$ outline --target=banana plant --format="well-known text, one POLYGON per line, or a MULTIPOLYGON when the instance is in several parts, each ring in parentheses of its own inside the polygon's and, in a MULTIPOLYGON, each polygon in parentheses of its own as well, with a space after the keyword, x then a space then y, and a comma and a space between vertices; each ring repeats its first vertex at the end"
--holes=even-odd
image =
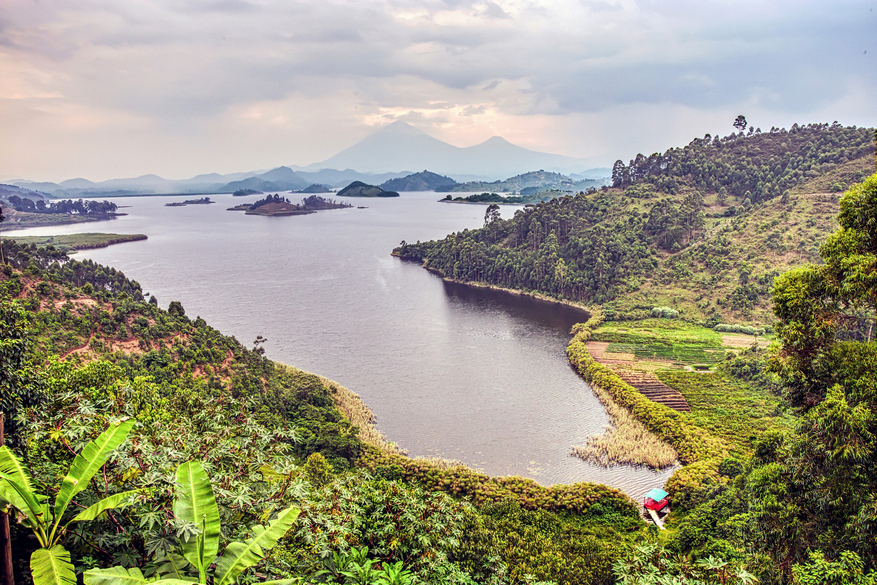
POLYGON ((55 496, 54 505, 49 505, 49 496, 36 491, 33 480, 28 470, 7 446, 0 447, 0 509, 16 508, 23 516, 22 524, 33 531, 41 546, 31 554, 30 565, 34 585, 76 585, 76 577, 70 554, 60 543, 72 523, 94 520, 105 511, 121 507, 129 496, 136 494, 141 490, 126 491, 104 498, 65 521, 66 511, 75 496, 88 487, 90 481, 106 462, 111 452, 124 442, 134 425, 135 420, 123 420, 112 425, 95 440, 87 444, 74 459, 55 496))
MULTIPOLYGON (((265 527, 257 525, 252 538, 243 542, 231 542, 225 548, 221 556, 217 558, 221 529, 219 511, 211 484, 199 461, 192 461, 179 466, 176 476, 177 491, 173 507, 174 514, 178 520, 196 525, 200 533, 181 542, 182 558, 172 555, 164 566, 159 568, 159 577, 147 579, 138 568, 115 567, 108 569, 92 569, 84 573, 84 585, 142 585, 148 583, 156 585, 191 585, 195 583, 206 585, 209 578, 212 585, 230 585, 236 582, 242 572, 262 560, 265 555, 290 528, 299 514, 299 509, 291 507, 280 512, 272 523, 265 527), (197 581, 187 575, 182 565, 191 565, 198 574, 197 581)), ((260 585, 286 585, 297 582, 292 579, 264 582, 260 585)))

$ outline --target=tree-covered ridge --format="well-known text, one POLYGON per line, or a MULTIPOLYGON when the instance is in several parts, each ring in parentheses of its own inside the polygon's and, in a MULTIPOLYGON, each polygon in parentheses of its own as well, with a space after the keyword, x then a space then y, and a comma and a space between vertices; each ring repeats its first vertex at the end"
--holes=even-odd
POLYGON ((10 195, 8 199, 10 204, 18 211, 49 214, 54 213, 85 215, 110 215, 116 213, 117 205, 109 201, 85 200, 64 200, 48 202, 42 199, 34 200, 27 198, 22 198, 16 195, 10 195))
MULTIPOLYGON (((695 188, 703 193, 715 192, 725 197, 731 195, 754 203, 782 195, 788 189, 834 170, 837 166, 868 155, 874 156, 874 129, 842 126, 836 122, 832 124, 795 125, 789 130, 773 128, 767 133, 751 128, 748 134, 741 132, 723 137, 706 135, 681 148, 674 148, 647 156, 640 154, 626 166, 620 159, 614 164, 612 174, 613 187, 624 187, 641 182, 649 182, 658 192, 675 193, 684 185, 695 188)), ((861 181, 866 175, 855 178, 861 181)))
POLYGON ((541 170, 529 172, 502 180, 492 181, 471 181, 465 183, 436 188, 436 192, 474 192, 487 191, 505 193, 515 192, 521 195, 532 195, 544 191, 555 190, 571 192, 577 190, 583 190, 603 184, 599 180, 591 179, 575 180, 568 176, 558 173, 541 170))
POLYGON ((451 279, 530 291, 586 304, 607 304, 607 317, 622 313, 641 317, 655 306, 670 306, 692 317, 717 323, 743 320, 770 321, 769 292, 773 278, 784 270, 818 258, 817 244, 835 228, 834 217, 841 188, 874 172, 873 130, 818 125, 716 140, 693 142, 694 146, 671 150, 649 173, 637 174, 637 183, 559 198, 519 210, 507 220, 487 216, 484 228, 460 232, 438 241, 401 245, 393 254, 421 262, 451 279), (749 190, 732 195, 750 183, 740 175, 756 166, 782 169, 783 181, 769 183, 783 186, 781 197, 774 187, 749 190), (731 169, 728 175, 705 175, 703 169, 731 169), (718 184, 720 177, 733 177, 728 186, 718 184))

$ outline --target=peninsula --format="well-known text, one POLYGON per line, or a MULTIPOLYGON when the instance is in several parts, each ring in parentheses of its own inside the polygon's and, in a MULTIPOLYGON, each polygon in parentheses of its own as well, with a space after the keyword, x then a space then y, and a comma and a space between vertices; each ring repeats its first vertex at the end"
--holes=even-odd
POLYGON ((86 233, 49 236, 24 236, 4 237, 2 241, 12 240, 20 244, 35 245, 39 248, 52 246, 69 254, 79 250, 102 248, 117 244, 148 239, 147 235, 143 234, 86 233))

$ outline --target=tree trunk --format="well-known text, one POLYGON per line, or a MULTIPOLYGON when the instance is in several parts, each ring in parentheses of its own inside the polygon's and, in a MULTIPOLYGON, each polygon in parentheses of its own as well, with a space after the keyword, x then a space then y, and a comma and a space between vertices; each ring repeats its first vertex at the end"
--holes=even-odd
MULTIPOLYGON (((0 514, 0 584, 5 585, 14 585, 13 566, 12 562, 11 539, 9 520, 9 513, 0 514)), ((5 441, 4 434, 4 422, 5 414, 0 412, 0 446, 3 446, 5 441)))

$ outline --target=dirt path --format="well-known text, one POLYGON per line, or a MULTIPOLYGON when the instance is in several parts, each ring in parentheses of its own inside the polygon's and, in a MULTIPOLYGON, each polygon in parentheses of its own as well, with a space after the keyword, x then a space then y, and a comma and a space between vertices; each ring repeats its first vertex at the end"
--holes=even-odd
POLYGON ((59 359, 63 360, 73 353, 81 352, 89 347, 90 344, 94 337, 94 332, 93 329, 90 333, 89 339, 81 346, 76 348, 71 349, 64 353, 59 359))

